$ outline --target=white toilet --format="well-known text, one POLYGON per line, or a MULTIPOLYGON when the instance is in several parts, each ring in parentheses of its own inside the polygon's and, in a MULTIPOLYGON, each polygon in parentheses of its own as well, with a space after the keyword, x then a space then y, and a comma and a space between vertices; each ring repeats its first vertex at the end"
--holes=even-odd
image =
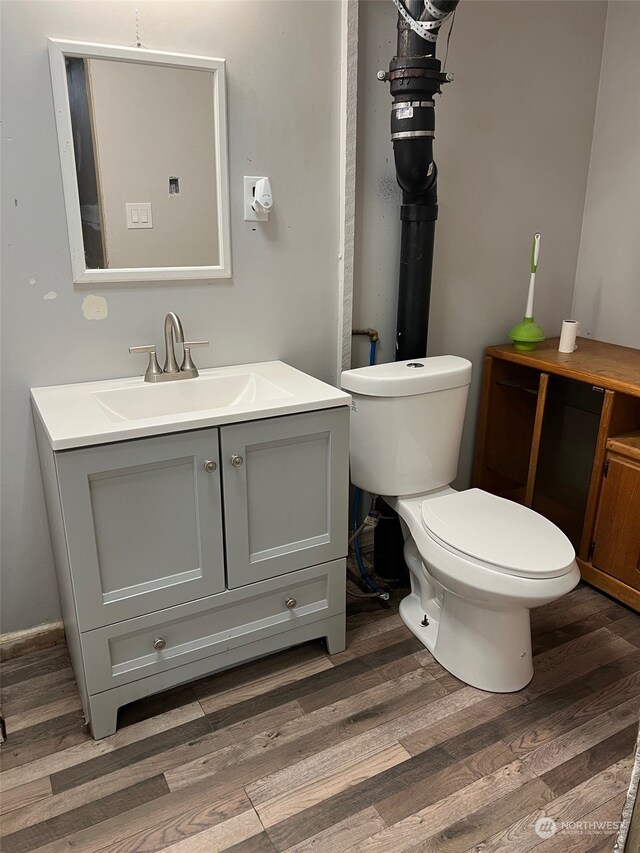
POLYGON ((468 360, 453 355, 366 367, 342 372, 342 387, 352 395, 351 428, 351 477, 355 486, 382 497, 399 513, 405 538, 404 554, 411 576, 411 592, 400 604, 400 617, 444 667, 467 684, 492 692, 513 692, 526 686, 533 674, 529 609, 558 599, 576 586, 580 576, 571 542, 554 524, 530 509, 478 489, 456 492, 449 484, 455 478, 472 365, 468 360))

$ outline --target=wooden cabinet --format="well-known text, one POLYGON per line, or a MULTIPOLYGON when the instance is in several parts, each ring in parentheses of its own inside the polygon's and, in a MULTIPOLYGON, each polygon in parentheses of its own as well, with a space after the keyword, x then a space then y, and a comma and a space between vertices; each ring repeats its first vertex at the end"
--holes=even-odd
POLYGON ((62 451, 51 450, 43 424, 36 413, 36 427, 67 641, 87 720, 96 739, 115 732, 118 707, 141 697, 314 637, 326 637, 330 653, 345 649, 345 583, 347 540, 348 454, 349 409, 344 406, 243 423, 62 451))
POLYGON ((640 351, 580 338, 578 350, 570 355, 557 352, 557 338, 528 353, 519 352, 509 345, 490 347, 486 353, 472 485, 530 506, 557 524, 573 542, 584 580, 640 610, 639 532, 640 518, 640 462, 637 437, 626 434, 640 430, 640 351))
POLYGON ((640 432, 608 440, 602 487, 591 547, 591 564, 597 569, 611 575, 635 589, 640 589, 640 432))

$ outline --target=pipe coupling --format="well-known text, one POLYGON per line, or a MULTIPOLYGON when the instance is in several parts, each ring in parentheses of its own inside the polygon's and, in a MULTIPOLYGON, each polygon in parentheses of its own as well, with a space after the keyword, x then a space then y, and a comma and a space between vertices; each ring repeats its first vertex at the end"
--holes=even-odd
POLYGON ((368 336, 372 342, 377 342, 379 339, 379 334, 377 330, 373 328, 368 328, 366 329, 356 329, 352 330, 352 336, 368 336))

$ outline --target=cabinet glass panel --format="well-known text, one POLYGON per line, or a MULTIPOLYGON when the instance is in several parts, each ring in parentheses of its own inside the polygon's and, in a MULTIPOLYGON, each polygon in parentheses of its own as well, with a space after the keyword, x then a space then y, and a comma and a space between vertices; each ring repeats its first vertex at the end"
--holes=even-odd
POLYGON ((556 376, 550 376, 544 413, 532 508, 548 518, 564 531, 576 548, 579 546, 590 481, 604 395, 602 390, 581 382, 556 376))

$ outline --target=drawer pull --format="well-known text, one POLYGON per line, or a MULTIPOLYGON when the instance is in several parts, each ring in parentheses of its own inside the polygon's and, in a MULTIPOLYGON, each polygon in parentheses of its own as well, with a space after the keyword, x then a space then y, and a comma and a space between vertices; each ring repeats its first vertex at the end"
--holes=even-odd
POLYGON ((233 467, 239 467, 243 464, 243 460, 244 461, 242 456, 237 454, 233 454, 230 460, 233 467))
POLYGON ((297 606, 297 602, 298 601, 294 598, 290 597, 285 600, 286 607, 289 609, 293 609, 297 606))
POLYGON ((163 650, 166 646, 166 640, 160 637, 155 637, 153 644, 153 648, 157 651, 163 650))
POLYGON ((217 466, 216 462, 212 460, 207 460, 204 464, 204 470, 209 473, 213 472, 216 470, 217 466))

